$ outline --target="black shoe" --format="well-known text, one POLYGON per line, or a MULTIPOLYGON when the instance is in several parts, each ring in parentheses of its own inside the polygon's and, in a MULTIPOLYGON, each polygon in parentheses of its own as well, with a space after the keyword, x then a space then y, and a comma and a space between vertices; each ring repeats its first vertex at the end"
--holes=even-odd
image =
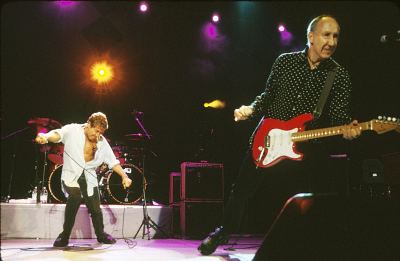
POLYGON ((69 240, 68 242, 68 238, 63 235, 63 233, 61 233, 54 242, 53 245, 55 247, 64 247, 68 246, 69 240))
POLYGON ((214 232, 210 233, 202 242, 198 248, 199 252, 203 255, 209 255, 213 253, 219 245, 227 243, 229 238, 228 237, 224 231, 222 226, 216 228, 214 232))
POLYGON ((106 233, 105 232, 102 236, 98 237, 97 236, 97 240, 99 243, 108 244, 115 244, 116 242, 116 240, 110 235, 106 233))

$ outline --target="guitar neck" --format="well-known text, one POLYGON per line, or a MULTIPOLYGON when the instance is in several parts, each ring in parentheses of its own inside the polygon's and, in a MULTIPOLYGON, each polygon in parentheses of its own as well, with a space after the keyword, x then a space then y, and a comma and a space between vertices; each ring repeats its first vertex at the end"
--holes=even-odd
MULTIPOLYGON (((333 136, 342 135, 346 125, 342 125, 340 126, 332 127, 319 129, 311 130, 295 133, 293 133, 291 137, 293 142, 298 142, 310 140, 320 138, 333 136)), ((359 128, 360 126, 361 131, 370 130, 374 129, 373 128, 373 121, 369 121, 367 122, 359 123, 359 128)))

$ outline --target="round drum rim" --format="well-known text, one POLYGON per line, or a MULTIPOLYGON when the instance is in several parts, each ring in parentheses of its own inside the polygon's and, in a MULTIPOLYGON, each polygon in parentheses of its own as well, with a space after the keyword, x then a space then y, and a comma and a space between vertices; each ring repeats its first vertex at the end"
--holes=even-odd
MULTIPOLYGON (((56 172, 60 167, 62 172, 62 170, 63 164, 59 164, 50 174, 48 180, 48 189, 50 194, 53 198, 55 200, 59 203, 66 203, 66 200, 64 200, 64 201, 58 198, 53 191, 51 183, 52 178, 55 172, 56 172)), ((60 178, 60 186, 62 186, 61 183, 61 175, 60 178)))
MULTIPOLYGON (((109 173, 106 178, 106 187, 108 195, 112 197, 111 198, 120 204, 127 205, 131 205, 136 204, 139 200, 143 198, 143 191, 142 193, 135 201, 131 202, 125 202, 121 201, 114 196, 110 189, 110 178, 113 173, 113 170, 109 170, 109 173)), ((122 169, 123 168, 128 166, 129 167, 136 169, 140 175, 141 174, 143 176, 143 171, 135 165, 130 163, 124 163, 126 164, 121 164, 122 169)), ((147 186, 147 182, 145 177, 143 177, 144 180, 144 190, 146 190, 147 186)), ((118 175, 117 172, 116 175, 118 175)))

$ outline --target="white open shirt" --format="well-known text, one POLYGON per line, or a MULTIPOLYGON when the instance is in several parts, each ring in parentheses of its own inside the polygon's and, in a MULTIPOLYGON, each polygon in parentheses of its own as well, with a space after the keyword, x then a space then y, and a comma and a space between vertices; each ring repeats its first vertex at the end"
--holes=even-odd
MULTIPOLYGON (((64 144, 63 165, 61 178, 67 187, 79 187, 78 180, 83 171, 86 179, 88 196, 93 196, 93 189, 98 186, 97 174, 96 173, 96 168, 104 162, 112 169, 116 165, 121 163, 117 160, 107 140, 101 135, 100 139, 97 143, 97 150, 92 160, 88 162, 85 162, 84 157, 84 151, 85 139, 84 128, 87 124, 78 124, 74 123, 63 126, 61 129, 56 129, 49 132, 47 135, 51 135, 52 131, 59 134, 61 138, 58 142, 62 142, 64 144)), ((65 194, 64 188, 63 190, 65 194)))

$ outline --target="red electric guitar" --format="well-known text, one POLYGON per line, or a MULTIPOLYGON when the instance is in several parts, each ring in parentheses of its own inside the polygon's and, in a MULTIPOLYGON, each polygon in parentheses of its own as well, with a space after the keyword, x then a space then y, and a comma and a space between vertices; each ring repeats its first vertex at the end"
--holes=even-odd
MULTIPOLYGON (((256 166, 264 168, 270 167, 287 158, 294 160, 302 160, 303 154, 296 151, 295 143, 303 141, 325 137, 334 136, 343 134, 343 131, 346 125, 319 129, 305 131, 304 123, 311 121, 313 117, 311 113, 307 113, 298 116, 288 121, 283 121, 269 118, 263 119, 254 137, 252 149, 253 159, 256 166)), ((365 122, 359 124, 361 131, 372 130, 379 134, 394 130, 400 132, 400 124, 399 119, 388 117, 379 117, 375 119, 365 122)))

